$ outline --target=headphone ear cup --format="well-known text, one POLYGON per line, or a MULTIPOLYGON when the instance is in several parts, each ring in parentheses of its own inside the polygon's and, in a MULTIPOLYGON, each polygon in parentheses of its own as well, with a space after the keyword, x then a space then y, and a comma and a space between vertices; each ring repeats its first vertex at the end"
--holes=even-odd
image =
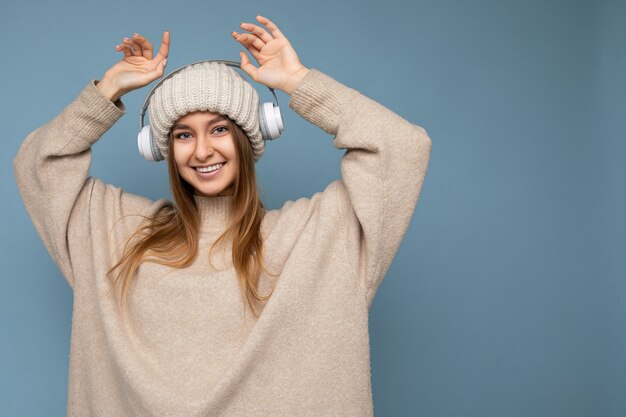
POLYGON ((139 152, 146 160, 151 161, 159 161, 164 159, 154 140, 150 127, 150 125, 145 125, 141 130, 138 135, 138 148, 139 152))
POLYGON ((259 105, 259 121, 261 133, 264 140, 272 140, 280 137, 284 130, 284 126, 280 111, 280 107, 275 105, 271 102, 267 102, 259 105))

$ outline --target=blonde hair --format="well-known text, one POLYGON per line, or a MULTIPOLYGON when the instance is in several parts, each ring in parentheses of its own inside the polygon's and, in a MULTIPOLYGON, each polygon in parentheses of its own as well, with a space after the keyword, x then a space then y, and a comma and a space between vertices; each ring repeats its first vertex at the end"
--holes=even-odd
MULTIPOLYGON (((113 280, 114 284, 112 289, 121 286, 120 300, 123 308, 135 273, 141 262, 151 262, 175 268, 184 268, 193 263, 199 249, 200 216, 194 198, 194 188, 180 176, 175 161, 172 131, 169 135, 169 156, 167 160, 170 184, 175 203, 168 202, 150 217, 144 216, 145 220, 127 240, 121 258, 107 273, 110 279, 110 274, 119 267, 119 272, 113 280)), ((263 217, 267 211, 259 198, 254 163, 253 150, 246 134, 233 120, 227 117, 227 121, 234 140, 239 162, 234 188, 230 219, 225 230, 211 246, 208 253, 210 265, 214 247, 232 237, 232 258, 239 282, 243 301, 258 319, 254 305, 260 302, 266 302, 272 294, 274 289, 266 296, 261 295, 258 288, 261 269, 271 276, 278 276, 269 272, 263 260, 264 249, 260 228, 263 217)))

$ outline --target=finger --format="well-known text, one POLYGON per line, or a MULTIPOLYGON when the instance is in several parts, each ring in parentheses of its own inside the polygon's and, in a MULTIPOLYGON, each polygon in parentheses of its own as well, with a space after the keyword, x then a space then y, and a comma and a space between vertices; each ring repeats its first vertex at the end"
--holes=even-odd
POLYGON ((130 39, 125 37, 124 39, 124 43, 130 47, 133 55, 136 56, 141 56, 142 54, 141 46, 137 44, 137 43, 130 39))
POLYGON ((143 56, 143 48, 141 44, 140 44, 135 40, 131 38, 130 40, 132 49, 135 56, 143 56))
POLYGON ((129 46, 125 44, 120 44, 122 45, 117 45, 116 48, 119 51, 123 51, 126 58, 133 55, 130 46, 129 46))
POLYGON ((257 20, 264 25, 269 29, 274 38, 285 37, 279 29, 272 21, 267 18, 260 15, 257 15, 257 20))
POLYGON ((255 58, 258 62, 258 56, 261 50, 265 44, 261 40, 255 36, 250 34, 237 34, 237 32, 233 32, 233 37, 245 47, 246 47, 255 58))
POLYGON ((145 38, 139 34, 134 32, 133 37, 133 38, 136 42, 136 43, 140 44, 143 52, 143 56, 148 59, 152 59, 153 47, 151 43, 145 38))
POLYGON ((251 32, 258 36, 260 39, 266 43, 268 43, 273 40, 272 36, 268 33, 262 28, 256 25, 244 22, 239 25, 243 28, 243 29, 251 32))
POLYGON ((134 42, 130 39, 126 37, 124 37, 123 40, 124 44, 126 45, 133 56, 137 55, 137 44, 133 45, 134 42))
POLYGON ((169 30, 167 30, 163 33, 161 45, 158 53, 156 57, 154 58, 157 59, 159 63, 160 62, 168 57, 169 52, 170 38, 170 34, 169 30))
POLYGON ((260 51, 265 45, 265 43, 255 35, 247 33, 240 34, 237 32, 233 32, 236 40, 247 45, 251 45, 255 48, 260 51))
POLYGON ((240 51, 240 55, 241 59, 240 65, 241 69, 249 75, 253 80, 257 81, 257 68, 252 65, 249 60, 247 55, 242 51, 240 51))

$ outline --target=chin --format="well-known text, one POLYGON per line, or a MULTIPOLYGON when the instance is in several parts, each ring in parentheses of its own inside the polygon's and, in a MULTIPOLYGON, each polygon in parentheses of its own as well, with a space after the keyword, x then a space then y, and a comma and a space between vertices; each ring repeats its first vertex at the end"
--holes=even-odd
POLYGON ((218 189, 214 188, 202 187, 197 186, 197 184, 191 184, 194 188, 194 193, 199 195, 206 196, 218 196, 221 194, 232 194, 232 191, 228 189, 223 188, 225 189, 220 188, 218 189))
MULTIPOLYGON (((213 181, 204 181, 198 177, 194 169, 191 168, 185 171, 185 175, 181 175, 185 181, 192 186, 194 190, 194 194, 213 197, 213 196, 228 195, 232 195, 234 192, 232 185, 232 181, 227 181, 229 178, 217 178, 213 181)), ((221 174, 227 174, 230 172, 224 172, 221 174)))
POLYGON ((195 190, 195 193, 206 196, 218 196, 233 195, 234 191, 232 187, 205 187, 199 186, 196 184, 192 184, 195 190))

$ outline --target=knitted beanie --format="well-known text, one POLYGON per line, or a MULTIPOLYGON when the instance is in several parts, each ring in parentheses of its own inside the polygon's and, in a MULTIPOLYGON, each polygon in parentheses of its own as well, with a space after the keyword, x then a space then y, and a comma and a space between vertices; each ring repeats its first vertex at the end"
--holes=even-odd
POLYGON ((188 113, 196 111, 206 111, 215 112, 229 117, 246 133, 252 145, 255 163, 264 154, 265 144, 259 127, 259 96, 256 90, 244 78, 228 65, 214 61, 209 61, 190 65, 164 81, 157 89, 151 97, 149 103, 149 117, 153 137, 163 157, 167 159, 169 154, 168 136, 171 128, 178 119, 188 113))

